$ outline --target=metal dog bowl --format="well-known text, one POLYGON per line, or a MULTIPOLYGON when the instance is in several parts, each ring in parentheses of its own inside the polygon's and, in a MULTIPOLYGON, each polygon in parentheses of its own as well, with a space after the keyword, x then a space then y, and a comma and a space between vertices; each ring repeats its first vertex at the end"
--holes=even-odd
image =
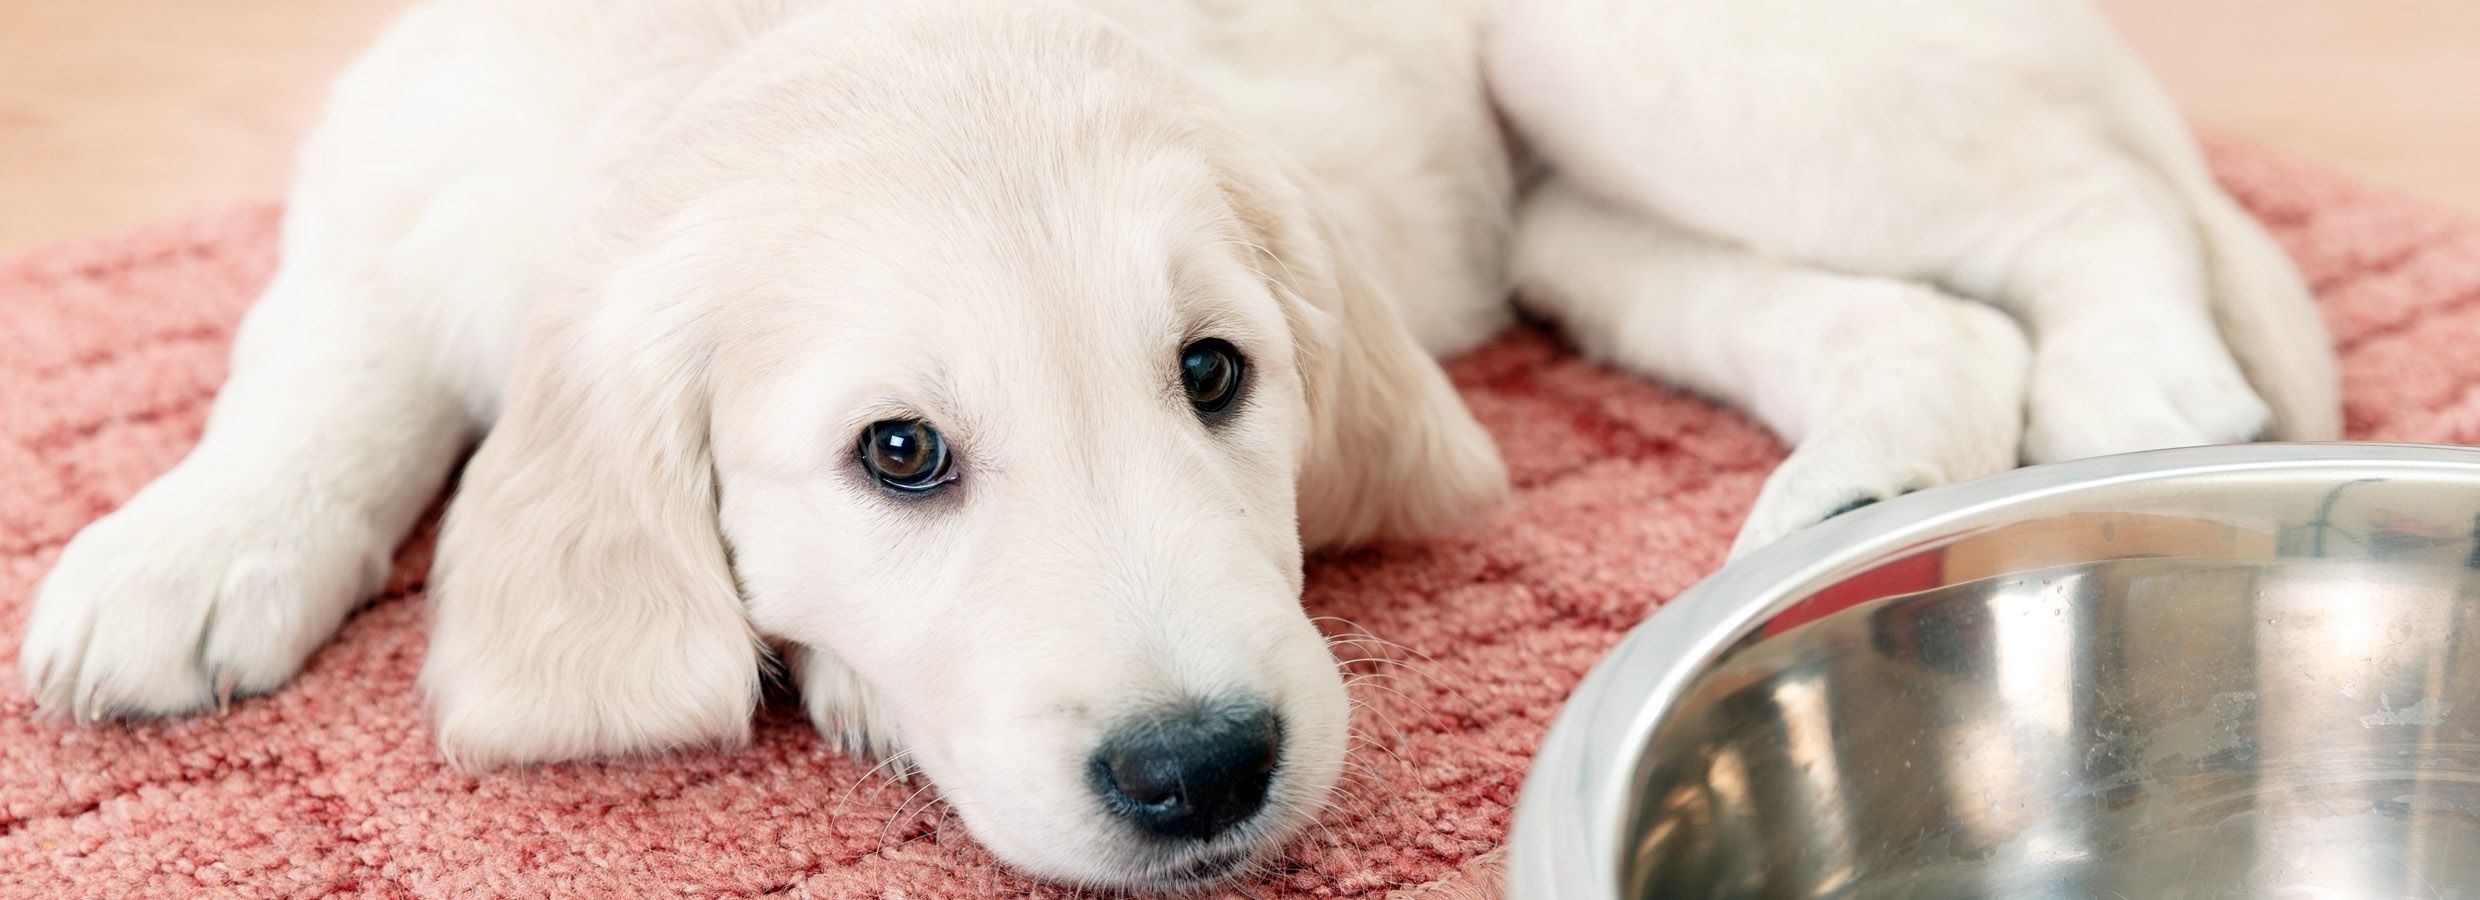
POLYGON ((2256 445, 2139 454, 2030 469, 1908 497, 1836 519, 1733 565, 1676 599, 1634 632, 1579 687, 1542 746, 1520 800, 1509 857, 1511 894, 1521 900, 1652 898, 2480 898, 2480 450, 2400 445, 2256 445))

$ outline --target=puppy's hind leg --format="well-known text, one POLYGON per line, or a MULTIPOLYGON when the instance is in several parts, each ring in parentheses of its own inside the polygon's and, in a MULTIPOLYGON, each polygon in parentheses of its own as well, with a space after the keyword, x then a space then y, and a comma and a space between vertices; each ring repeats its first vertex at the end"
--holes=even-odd
POLYGON ((392 550, 436 491, 470 435, 466 410, 430 377, 430 346, 402 321, 405 311, 313 255, 286 263, 237 334, 231 376, 217 399, 201 441, 181 463, 71 540, 38 591, 20 655, 23 672, 42 708, 87 722, 109 716, 177 714, 278 687, 384 579, 392 550))
POLYGON ((2329 339, 2307 288, 2272 239, 2219 189, 2170 103, 2087 0, 1852 0, 1830 4, 1789 0, 1505 0, 1492 5, 1485 59, 1493 95, 1531 147, 1560 172, 1618 202, 1770 254, 1848 272, 1924 280, 2015 314, 2035 344, 2023 454, 2032 463, 2173 446, 2272 438, 2330 440, 2340 433, 2339 385, 2329 339))
MULTIPOLYGON (((2175 200, 2151 175, 2125 163, 2101 165, 2090 186, 2048 210, 2031 203, 1995 232, 2020 236, 1994 239, 1945 275, 1948 283, 2011 312, 2024 321, 2036 345, 2029 394, 2025 458, 2040 463, 2167 447, 2251 441, 2270 436, 2281 422, 2254 389, 2218 325, 2196 234, 2175 200)), ((2323 345, 2313 309, 2301 304, 2311 337, 2292 358, 2315 362, 2323 345)), ((2268 368, 2265 373, 2315 384, 2318 377, 2268 368)), ((2330 352, 2324 352, 2324 371, 2331 375, 2330 352)), ((2298 434, 2323 433, 2321 424, 2298 434)))
POLYGON ((1609 205, 1556 177, 1528 197, 1519 215, 1515 263, 1520 295, 1560 324, 1588 355, 1733 403, 1751 413, 1796 447, 1763 489, 1732 551, 1737 556, 1841 511, 1921 488, 2004 470, 2016 464, 2030 351, 2018 326, 2003 314, 1908 281, 1846 275, 1765 258, 1609 205))

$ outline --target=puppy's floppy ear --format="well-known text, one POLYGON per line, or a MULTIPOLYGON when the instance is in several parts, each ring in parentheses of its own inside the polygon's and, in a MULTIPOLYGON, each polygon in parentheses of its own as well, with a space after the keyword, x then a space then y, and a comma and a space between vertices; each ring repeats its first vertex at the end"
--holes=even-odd
POLYGON ((746 618, 716 521, 716 488, 710 460, 702 352, 689 346, 694 322, 615 322, 554 317, 535 330, 521 349, 502 416, 468 465, 443 528, 432 582, 434 622, 422 678, 443 750, 459 765, 488 766, 662 750, 684 745, 746 740, 759 689, 761 651, 746 618))
POLYGON ((1348 546, 1383 537, 1415 535, 1436 529, 1499 500, 1507 490, 1505 469, 1491 437, 1473 420, 1441 368, 1420 345, 1327 216, 1285 178, 1260 176, 1226 186, 1236 209, 1267 258, 1260 263, 1282 299, 1308 401, 1311 424, 1298 485, 1301 537, 1308 548, 1348 546))

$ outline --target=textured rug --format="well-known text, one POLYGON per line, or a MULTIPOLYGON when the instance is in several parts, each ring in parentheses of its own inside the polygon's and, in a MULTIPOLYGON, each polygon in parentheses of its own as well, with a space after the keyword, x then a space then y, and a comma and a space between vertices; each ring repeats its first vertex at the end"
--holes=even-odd
MULTIPOLYGON (((929 793, 827 750, 788 701, 773 699, 749 749, 472 776, 446 769, 433 748, 412 683, 423 649, 428 528, 403 550, 393 584, 283 691, 214 717, 83 730, 36 719, 14 672, 30 592, 70 535, 176 461, 197 436, 239 315, 272 271, 276 212, 261 208, 57 248, 0 267, 0 896, 803 896, 910 898, 1064 895, 1000 870, 929 793)), ((1341 803, 1268 874, 1240 888, 1253 897, 1487 896, 1495 891, 1497 853, 1529 754, 1569 688, 1630 626, 1714 567, 1780 447, 1751 422, 1704 402, 1576 360, 1544 334, 1519 330, 1452 365, 1467 400, 1503 443, 1518 489, 1513 503, 1453 536, 1315 561, 1306 604, 1334 630, 1382 639, 1346 645, 1363 660, 1356 728, 1370 739, 1341 803)), ((2249 151, 2217 149, 2221 175, 2276 231, 2314 281, 2343 350, 2354 438, 2480 443, 2480 228, 2249 151)))

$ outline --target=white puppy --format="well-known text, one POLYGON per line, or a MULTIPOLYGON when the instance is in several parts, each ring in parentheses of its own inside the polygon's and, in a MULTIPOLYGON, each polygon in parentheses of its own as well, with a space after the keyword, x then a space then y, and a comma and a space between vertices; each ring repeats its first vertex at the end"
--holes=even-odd
POLYGON ((2032 461, 2168 445, 2335 434, 2338 389, 2318 317, 2287 261, 2214 184, 2162 95, 2078 0, 1086 0, 435 0, 407 14, 343 79, 301 162, 277 276, 238 334, 232 376, 194 453, 71 544, 39 593, 22 659, 40 703, 80 719, 184 713, 279 687, 380 582, 393 548, 478 437, 441 537, 425 688, 446 753, 472 766, 559 760, 744 738, 770 648, 782 648, 819 727, 848 746, 909 753, 987 846, 1033 874, 1090 884, 1165 888, 1200 883, 1294 834, 1317 810, 1344 760, 1346 696, 1319 634, 1298 608, 1303 550, 1420 531, 1487 504, 1504 490, 1499 460, 1431 358, 1468 349, 1510 321, 1509 285, 1591 354, 1743 406, 1798 446, 1758 499, 1740 543, 1750 548, 1858 503, 2032 461))

